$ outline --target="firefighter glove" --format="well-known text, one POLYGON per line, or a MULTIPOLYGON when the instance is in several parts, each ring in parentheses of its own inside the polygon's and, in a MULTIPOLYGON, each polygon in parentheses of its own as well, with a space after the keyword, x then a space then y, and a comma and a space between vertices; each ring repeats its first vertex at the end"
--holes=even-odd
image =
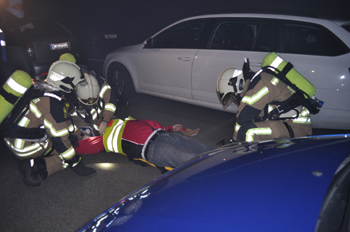
POLYGON ((104 132, 107 125, 107 122, 106 121, 102 121, 100 125, 99 126, 99 134, 102 135, 103 135, 104 132))

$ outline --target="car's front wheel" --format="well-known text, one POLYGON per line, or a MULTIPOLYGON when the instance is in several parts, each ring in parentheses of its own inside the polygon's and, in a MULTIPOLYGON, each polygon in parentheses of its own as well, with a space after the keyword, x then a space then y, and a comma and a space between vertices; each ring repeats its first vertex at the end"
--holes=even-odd
POLYGON ((108 83, 114 91, 116 95, 119 100, 124 102, 128 102, 132 100, 136 93, 132 79, 130 74, 126 68, 125 67, 125 66, 119 63, 112 63, 109 67, 107 73, 107 81, 108 83))

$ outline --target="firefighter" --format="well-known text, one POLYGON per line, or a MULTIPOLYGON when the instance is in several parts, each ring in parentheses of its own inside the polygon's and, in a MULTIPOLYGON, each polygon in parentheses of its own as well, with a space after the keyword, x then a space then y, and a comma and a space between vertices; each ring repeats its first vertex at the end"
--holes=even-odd
MULTIPOLYGON (((114 116, 116 109, 116 101, 117 101, 115 93, 107 83, 101 76, 97 77, 95 71, 88 71, 87 67, 83 65, 79 65, 85 77, 85 80, 77 85, 77 94, 79 102, 79 106, 73 114, 71 115, 75 124, 80 128, 83 134, 87 134, 90 136, 99 135, 103 134, 107 124, 114 116)), ((60 56, 60 60, 67 60, 75 63, 76 61, 75 57, 69 53, 65 53, 60 56)))
POLYGON ((262 69, 255 73, 250 70, 249 61, 244 63, 243 70, 232 68, 227 69, 222 72, 217 83, 217 93, 220 101, 224 108, 234 102, 238 107, 236 118, 236 123, 233 134, 232 141, 244 141, 267 140, 281 138, 289 138, 312 135, 312 125, 309 110, 298 101, 296 91, 278 78, 270 73, 266 72, 262 69), (274 114, 280 109, 281 114, 274 114), (289 110, 282 110, 283 107, 289 110))
MULTIPOLYGON (((51 65, 47 78, 40 86, 42 91, 42 95, 30 101, 28 109, 18 116, 14 123, 15 127, 8 135, 5 139, 5 141, 9 148, 19 160, 19 167, 22 174, 24 183, 30 186, 37 186, 51 175, 68 167, 72 167, 74 172, 80 176, 86 176, 95 172, 94 168, 86 167, 81 161, 81 157, 77 155, 73 147, 77 142, 79 138, 76 136, 81 133, 75 133, 79 130, 74 126, 70 117, 69 111, 73 109, 77 101, 76 93, 76 85, 85 79, 77 65, 68 61, 57 61, 51 65), (30 129, 33 134, 40 134, 44 137, 26 137, 25 135, 30 129)), ((20 75, 24 75, 22 71, 20 75)))
POLYGON ((31 22, 27 22, 25 19, 25 12, 24 12, 22 7, 23 3, 22 0, 9 0, 8 3, 8 7, 7 5, 6 10, 3 14, 3 20, 2 25, 7 37, 9 47, 10 46, 11 46, 13 41, 14 41, 20 38, 17 37, 23 36, 22 35, 24 31, 34 29, 34 24, 31 22))

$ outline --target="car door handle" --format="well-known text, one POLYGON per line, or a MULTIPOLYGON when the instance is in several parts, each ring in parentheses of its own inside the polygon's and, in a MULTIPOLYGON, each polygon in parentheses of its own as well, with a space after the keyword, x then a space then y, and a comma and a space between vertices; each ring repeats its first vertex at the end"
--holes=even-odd
POLYGON ((192 57, 178 57, 178 60, 183 61, 191 61, 192 59, 192 57))

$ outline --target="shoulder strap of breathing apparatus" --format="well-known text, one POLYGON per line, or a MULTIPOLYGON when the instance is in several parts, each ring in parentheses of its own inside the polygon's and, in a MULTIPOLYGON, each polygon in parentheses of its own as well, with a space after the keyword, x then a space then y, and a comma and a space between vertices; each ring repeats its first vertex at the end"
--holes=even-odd
POLYGON ((281 103, 279 107, 275 108, 274 110, 270 112, 270 115, 279 115, 295 108, 301 105, 307 108, 311 114, 317 114, 324 103, 316 98, 312 98, 305 92, 299 88, 288 79, 285 75, 294 67, 289 61, 282 71, 281 71, 271 66, 262 67, 262 71, 273 75, 290 87, 296 92, 292 97, 281 103))
POLYGON ((26 138, 30 139, 35 138, 40 138, 44 137, 45 133, 42 129, 38 129, 34 128, 30 129, 21 127, 17 125, 19 121, 25 114, 29 108, 30 102, 34 99, 43 96, 42 91, 36 89, 32 85, 18 101, 13 108, 10 113, 2 122, 0 126, 0 137, 5 138, 3 137, 14 138, 26 138))

